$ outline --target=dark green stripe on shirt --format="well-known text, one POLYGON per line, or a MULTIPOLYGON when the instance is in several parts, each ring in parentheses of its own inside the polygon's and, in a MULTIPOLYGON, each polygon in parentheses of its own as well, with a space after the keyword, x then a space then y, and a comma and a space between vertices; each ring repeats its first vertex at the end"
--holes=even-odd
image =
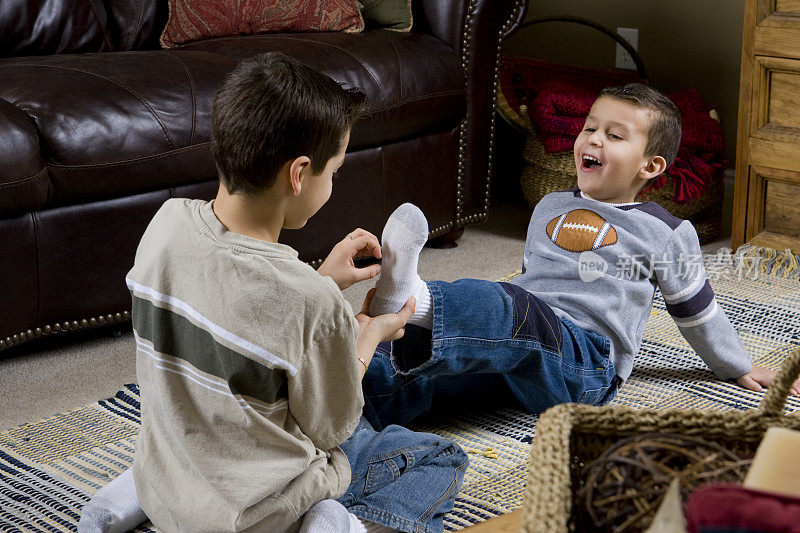
POLYGON ((256 362, 218 342, 211 333, 171 310, 160 308, 149 301, 134 295, 132 309, 133 327, 141 338, 151 341, 156 351, 176 357, 185 361, 202 371, 225 380, 229 385, 232 393, 245 395, 270 404, 287 397, 286 375, 284 370, 270 368, 256 362))

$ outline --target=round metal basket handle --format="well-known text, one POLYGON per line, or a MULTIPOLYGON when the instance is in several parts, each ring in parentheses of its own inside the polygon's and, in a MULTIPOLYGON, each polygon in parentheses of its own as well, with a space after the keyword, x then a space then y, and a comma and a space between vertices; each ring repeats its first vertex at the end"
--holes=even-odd
POLYGON ((782 364, 778 375, 773 383, 770 387, 759 405, 759 409, 764 416, 779 416, 783 414, 783 409, 788 398, 791 386, 800 374, 800 347, 788 355, 782 364))
POLYGON ((517 32, 528 26, 549 22, 569 22, 584 25, 595 29, 612 38, 630 54, 636 66, 636 70, 646 85, 648 80, 644 64, 637 52, 629 42, 608 28, 591 20, 578 17, 564 16, 546 16, 532 19, 521 25, 515 30, 517 32))

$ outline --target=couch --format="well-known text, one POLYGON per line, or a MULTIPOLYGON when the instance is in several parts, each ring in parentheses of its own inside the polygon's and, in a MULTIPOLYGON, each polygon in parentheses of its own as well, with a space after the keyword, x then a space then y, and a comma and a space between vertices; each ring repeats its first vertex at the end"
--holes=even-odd
POLYGON ((488 203, 499 46, 525 16, 528 0, 413 0, 413 31, 370 30, 359 33, 279 33, 217 38, 163 50, 157 42, 169 12, 166 0, 4 0, 0 16, 0 278, 4 300, 0 308, 0 353, 17 354, 22 343, 63 333, 129 321, 130 298, 124 280, 142 233, 159 206, 170 197, 212 198, 217 190, 216 172, 209 148, 211 99, 220 83, 241 59, 265 51, 280 50, 315 67, 341 83, 363 89, 370 99, 369 114, 354 125, 345 163, 339 173, 331 199, 302 231, 284 231, 281 241, 299 250, 300 258, 317 267, 334 244, 357 226, 379 234, 390 212, 407 200, 420 206, 428 218, 432 237, 451 241, 465 225, 485 220, 488 203))

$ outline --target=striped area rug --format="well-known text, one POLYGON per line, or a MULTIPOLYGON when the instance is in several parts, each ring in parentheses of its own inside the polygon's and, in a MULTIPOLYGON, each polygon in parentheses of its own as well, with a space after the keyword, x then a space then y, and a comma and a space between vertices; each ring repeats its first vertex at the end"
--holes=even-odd
MULTIPOLYGON (((76 531, 81 509, 93 494, 131 464, 139 418, 139 390, 135 384, 125 385, 113 398, 0 433, 0 532, 51 532, 76 531)), ((800 272, 796 256, 742 247, 735 256, 725 252, 704 257, 719 305, 724 309, 756 363, 777 370, 785 356, 800 344, 800 272)), ((445 517, 446 530, 454 531, 517 509, 522 503, 529 449, 535 433, 537 417, 511 409, 460 417, 447 424, 415 428, 436 433, 458 442, 470 456, 471 463, 454 510, 445 517)), ((722 410, 755 409, 764 395, 716 380, 680 335, 658 292, 631 378, 622 388, 613 403, 637 407, 671 407, 722 410)), ((800 398, 790 397, 788 411, 800 411, 800 398)), ((137 532, 157 531, 146 523, 137 532)))

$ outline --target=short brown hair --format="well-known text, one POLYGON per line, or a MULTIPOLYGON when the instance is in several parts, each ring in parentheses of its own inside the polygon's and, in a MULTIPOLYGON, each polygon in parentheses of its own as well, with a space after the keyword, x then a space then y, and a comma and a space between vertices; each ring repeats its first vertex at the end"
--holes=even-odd
POLYGON ((667 164, 665 169, 671 165, 677 154, 681 139, 681 117, 680 112, 673 102, 661 92, 648 86, 638 83, 633 83, 622 86, 606 87, 601 91, 599 97, 606 96, 629 102, 635 105, 652 111, 654 116, 648 134, 648 142, 644 152, 647 157, 657 155, 664 158, 667 164))
POLYGON ((214 97, 211 115, 211 148, 222 182, 230 193, 252 194, 272 187, 282 166, 287 162, 304 155, 311 159, 310 169, 315 175, 322 171, 331 157, 341 150, 345 135, 366 106, 366 96, 358 89, 345 89, 329 77, 306 65, 281 53, 272 52, 262 54, 243 60, 227 77, 214 97))

